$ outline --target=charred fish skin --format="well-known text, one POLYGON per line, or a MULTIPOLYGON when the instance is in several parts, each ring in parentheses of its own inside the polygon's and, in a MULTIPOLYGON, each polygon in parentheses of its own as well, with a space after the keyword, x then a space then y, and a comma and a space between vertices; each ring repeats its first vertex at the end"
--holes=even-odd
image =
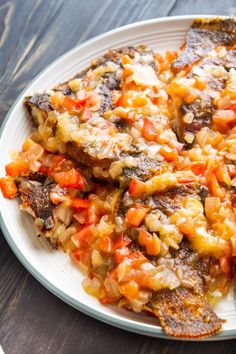
POLYGON ((196 253, 190 249, 187 241, 183 239, 180 249, 172 252, 175 262, 175 267, 182 268, 189 282, 193 286, 185 287, 181 286, 173 290, 163 290, 153 293, 150 302, 146 305, 146 309, 157 316, 164 330, 168 335, 181 338, 193 338, 197 339, 204 338, 219 332, 224 321, 217 316, 209 304, 205 295, 205 285, 204 278, 209 274, 210 266, 210 259, 207 257, 200 259, 196 253))
POLYGON ((201 339, 218 333, 221 329, 223 322, 214 312, 203 295, 196 293, 195 292, 185 288, 178 288, 174 290, 164 290, 154 294, 150 302, 147 306, 147 310, 155 314, 159 319, 163 329, 167 335, 182 338, 201 339))
MULTIPOLYGON (((86 75, 90 70, 94 70, 107 64, 107 62, 111 62, 121 67, 121 55, 129 55, 131 58, 136 56, 134 55, 139 55, 139 62, 144 65, 150 65, 155 70, 157 70, 157 66, 154 54, 152 50, 143 45, 139 45, 141 46, 133 47, 132 46, 110 50, 102 56, 97 59, 92 61, 90 66, 74 77, 75 78, 80 78, 84 79, 86 75)), ((112 108, 112 91, 115 89, 119 89, 120 83, 120 79, 116 79, 116 73, 111 71, 105 73, 100 76, 95 92, 101 95, 102 101, 101 103, 100 114, 102 114, 107 110, 112 108)), ((29 111, 32 112, 33 108, 36 108, 43 112, 48 112, 52 109, 50 101, 50 94, 46 93, 38 94, 36 94, 26 97, 24 102, 29 111)), ((68 81, 64 83, 59 85, 51 91, 60 92, 69 96, 74 96, 74 95, 68 85, 68 81)))
POLYGON ((181 113, 183 117, 187 114, 193 114, 193 119, 191 123, 184 122, 184 119, 180 119, 177 133, 180 141, 185 143, 185 148, 191 147, 194 142, 194 139, 190 144, 186 140, 186 134, 190 133, 195 137, 198 131, 203 127, 210 127, 212 119, 212 115, 214 111, 214 107, 212 101, 209 97, 205 97, 205 99, 196 99, 193 103, 189 104, 183 104, 180 109, 181 113))
MULTIPOLYGON (((68 125, 71 117, 77 122, 77 128, 76 133, 79 133, 79 138, 74 137, 64 143, 65 147, 65 155, 82 165, 88 166, 93 169, 95 178, 106 179, 110 181, 119 181, 121 186, 127 186, 132 178, 138 178, 145 180, 153 176, 160 167, 157 159, 149 157, 139 146, 132 143, 133 138, 130 132, 132 125, 128 122, 117 115, 113 114, 114 120, 110 120, 104 116, 105 112, 111 112, 115 108, 112 97, 114 91, 122 94, 121 85, 123 79, 121 75, 116 74, 123 71, 122 56, 126 55, 134 59, 135 65, 152 68, 156 76, 157 64, 153 50, 141 45, 136 47, 127 47, 109 51, 99 58, 93 61, 90 67, 75 77, 82 79, 85 91, 89 86, 89 92, 93 92, 100 97, 99 107, 97 111, 93 111, 92 118, 88 121, 80 121, 80 115, 68 116, 68 125), (122 168, 121 175, 113 176, 110 167, 113 162, 121 162, 122 168), (109 127, 114 130, 115 134, 109 135, 108 130, 109 127), (126 143, 120 143, 120 139, 124 139, 126 143), (107 132, 103 129, 107 126, 107 132)), ((35 95, 31 97, 26 97, 25 104, 28 108, 37 126, 43 126, 42 132, 45 129, 44 122, 49 123, 47 127, 51 134, 50 138, 57 138, 58 128, 58 123, 57 116, 63 115, 63 111, 54 109, 52 116, 48 119, 50 113, 50 95, 56 92, 60 92, 73 98, 75 94, 69 87, 67 83, 62 84, 50 91, 50 94, 35 95)), ((42 145, 47 149, 47 139, 42 141, 42 145)), ((40 143, 44 137, 37 135, 40 143)))
POLYGON ((52 185, 46 185, 39 182, 32 181, 28 180, 24 180, 19 187, 20 196, 22 201, 22 208, 27 210, 28 209, 30 213, 34 215, 37 225, 42 232, 52 229, 55 224, 54 207, 53 203, 51 201, 50 196, 50 192, 52 188, 52 185))
POLYGON ((193 22, 193 24, 188 32, 186 39, 186 43, 183 50, 179 56, 172 65, 172 69, 174 72, 178 72, 183 69, 199 60, 217 46, 222 45, 229 46, 233 46, 236 42, 236 23, 234 19, 216 19, 212 20, 198 19, 193 22))
POLYGON ((29 109, 35 106, 37 108, 45 112, 48 112, 53 109, 52 108, 50 102, 50 95, 45 93, 41 94, 36 94, 32 96, 26 97, 25 102, 26 105, 29 109))
MULTIPOLYGON (((214 100, 209 94, 209 92, 219 93, 224 89, 226 84, 226 80, 224 76, 215 77, 211 75, 208 75, 208 88, 204 91, 201 94, 193 103, 189 104, 185 103, 181 105, 180 110, 180 114, 178 126, 177 134, 180 140, 185 143, 185 148, 187 149, 191 147, 194 142, 188 144, 185 139, 185 134, 191 133, 194 137, 194 139, 199 130, 204 127, 210 127, 212 122, 212 117, 217 107, 214 104, 214 100), (190 123, 184 121, 184 117, 188 114, 192 115, 193 119, 190 123)), ((224 56, 223 58, 203 58, 198 64, 194 65, 187 76, 188 78, 197 77, 194 73, 195 68, 197 67, 206 72, 208 67, 222 67, 228 72, 231 68, 236 67, 236 50, 229 50, 224 56)))
POLYGON ((192 196, 200 199, 204 207, 204 205, 206 196, 208 195, 208 188, 204 186, 200 186, 197 184, 193 184, 191 185, 186 185, 175 187, 164 193, 157 193, 151 196, 142 198, 133 199, 132 203, 136 204, 135 203, 147 206, 152 210, 158 210, 169 216, 181 208, 181 204, 182 202, 181 198, 190 197, 192 196))
POLYGON ((196 78, 202 75, 206 78, 206 85, 205 89, 199 91, 197 96, 191 104, 183 101, 178 110, 174 128, 180 141, 185 143, 185 150, 190 149, 194 142, 197 132, 204 127, 210 127, 212 122, 212 117, 217 108, 214 103, 214 99, 225 87, 226 83, 226 79, 224 75, 214 74, 214 69, 220 68, 222 72, 228 73, 231 68, 235 68, 236 64, 236 59, 235 50, 233 47, 236 43, 236 21, 233 19, 214 19, 207 20, 201 19, 195 20, 186 37, 186 42, 182 50, 177 58, 172 65, 172 70, 178 77, 178 73, 185 73, 187 79, 196 78), (212 51, 221 47, 225 50, 224 55, 217 57, 212 51))

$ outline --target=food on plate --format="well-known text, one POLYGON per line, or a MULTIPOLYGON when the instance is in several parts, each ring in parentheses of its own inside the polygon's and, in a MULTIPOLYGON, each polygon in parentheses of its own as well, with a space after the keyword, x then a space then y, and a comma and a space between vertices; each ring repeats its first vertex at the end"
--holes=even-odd
POLYGON ((162 55, 145 46, 127 47, 110 51, 92 62, 89 68, 83 71, 71 80, 42 93, 36 93, 25 98, 25 105, 34 124, 34 131, 23 143, 22 150, 14 154, 14 160, 6 165, 6 176, 0 179, 0 185, 4 198, 20 197, 22 209, 33 215, 37 234, 48 240, 52 247, 67 251, 79 268, 88 274, 82 283, 86 292, 98 298, 104 305, 114 303, 136 312, 144 312, 157 316, 164 331, 171 336, 187 338, 203 338, 218 333, 224 322, 214 311, 213 306, 227 294, 233 278, 233 259, 236 255, 236 152, 235 148, 236 136, 236 23, 234 19, 195 20, 187 33, 186 42, 177 52, 169 51, 162 55))
POLYGON ((232 19, 219 20, 198 20, 194 22, 187 35, 186 42, 178 57, 172 64, 172 69, 177 73, 175 78, 171 83, 169 89, 169 93, 172 97, 176 120, 175 124, 177 133, 179 138, 186 146, 191 147, 196 137, 196 135, 201 128, 211 126, 213 115, 219 107, 217 104, 217 98, 220 97, 230 76, 233 75, 236 61, 236 51, 234 47, 236 42, 236 22, 232 19))

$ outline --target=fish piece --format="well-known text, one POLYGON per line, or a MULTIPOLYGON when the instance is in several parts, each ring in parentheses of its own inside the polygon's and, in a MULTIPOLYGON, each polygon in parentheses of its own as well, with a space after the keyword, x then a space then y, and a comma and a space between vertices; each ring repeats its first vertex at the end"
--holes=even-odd
POLYGON ((139 56, 139 60, 141 64, 148 64, 152 66, 154 70, 157 70, 157 66, 153 51, 149 48, 143 45, 140 45, 136 47, 132 46, 129 46, 117 49, 112 49, 99 58, 92 61, 91 66, 92 69, 96 68, 101 65, 102 65, 108 61, 111 61, 115 63, 120 64, 121 59, 120 59, 122 55, 127 55, 131 57, 133 59, 138 52, 139 56))
POLYGON ((30 109, 33 107, 35 107, 45 112, 48 112, 53 109, 52 108, 50 102, 50 95, 45 93, 41 94, 36 94, 32 96, 26 97, 25 102, 28 108, 30 109))
MULTIPOLYGON (((135 143, 131 131, 133 124, 114 113, 111 118, 104 115, 114 110, 113 96, 114 90, 117 95, 122 95, 123 71, 122 56, 126 54, 132 61, 132 67, 149 69, 154 77, 158 81, 156 73, 157 67, 154 52, 145 46, 127 47, 109 51, 99 58, 91 62, 91 66, 75 77, 81 79, 82 91, 86 94, 94 93, 98 99, 97 107, 90 110, 91 117, 87 120, 82 120, 79 109, 77 113, 66 112, 62 105, 64 97, 76 98, 76 93, 71 91, 68 82, 62 84, 42 95, 36 94, 31 97, 26 97, 25 103, 38 127, 38 132, 36 137, 46 150, 53 152, 61 151, 80 164, 91 167, 95 178, 114 180, 119 180, 122 186, 128 185, 130 179, 136 177, 145 180, 153 176, 160 167, 160 162, 156 157, 150 158, 148 149, 152 142, 135 143), (52 109, 49 97, 56 92, 62 94, 57 109, 52 109), (116 163, 116 169, 113 168, 112 163, 116 163)), ((141 129, 143 116, 139 115, 139 129, 141 129)), ((159 117, 162 122, 163 117, 159 117)))
POLYGON ((201 191, 201 187, 196 184, 197 185, 185 185, 177 187, 174 188, 164 193, 156 194, 153 195, 137 201, 140 203, 149 206, 151 210, 155 210, 157 209, 159 210, 168 216, 172 215, 175 212, 181 208, 183 200, 184 197, 189 196, 196 195, 196 196, 200 195, 201 191))
POLYGON ((193 338, 198 339, 213 335, 219 332, 224 321, 219 318, 214 312, 203 294, 199 294, 191 290, 184 288, 178 288, 172 291, 168 290, 164 290, 154 294, 151 299, 150 304, 146 305, 146 309, 151 312, 156 316, 157 316, 163 329, 167 335, 183 338, 193 338))
MULTIPOLYGON (((184 96, 176 111, 176 119, 174 122, 174 127, 180 141, 185 143, 185 148, 190 148, 194 142, 197 132, 203 127, 208 127, 211 125, 212 117, 216 109, 214 104, 214 100, 225 87, 229 70, 236 66, 236 57, 235 48, 230 48, 236 44, 236 23, 234 19, 227 19, 225 20, 216 19, 212 20, 195 20, 187 35, 185 44, 182 51, 177 59, 172 65, 172 70, 176 73, 185 69, 186 78, 192 80, 199 77, 204 80, 205 88, 196 91, 194 84, 189 86, 189 91, 197 95, 190 103, 184 96), (224 50, 222 54, 212 51, 221 45, 224 50)), ((174 101, 177 95, 170 93, 174 101)))
POLYGON ((180 113, 178 123, 177 134, 181 142, 185 142, 185 146, 190 147, 194 141, 196 135, 199 130, 203 127, 208 127, 210 126, 214 109, 212 102, 212 100, 209 96, 205 96, 195 100, 192 104, 183 104, 180 109, 180 113), (186 114, 190 114, 194 116, 190 123, 186 122, 185 119, 186 114))
POLYGON ((164 162, 158 161, 157 159, 148 157, 145 153, 138 153, 140 154, 131 155, 133 163, 134 166, 130 166, 128 162, 124 167, 122 173, 118 177, 119 183, 120 181, 121 186, 127 186, 133 178, 138 179, 142 181, 146 181, 152 177, 156 174, 163 173, 168 169, 168 164, 164 162))
POLYGON ((22 202, 22 209, 24 209, 34 216, 35 222, 39 229, 42 233, 48 230, 52 229, 55 224, 54 208, 53 204, 50 199, 50 190, 52 189, 52 185, 46 185, 39 182, 27 180, 25 179, 20 183, 19 190, 22 202))
POLYGON ((187 34, 186 41, 182 51, 179 56, 172 65, 172 69, 174 72, 178 72, 199 60, 207 54, 213 49, 218 46, 233 46, 236 42, 236 21, 232 18, 230 19, 215 19, 211 20, 199 19, 195 20, 187 34))
MULTIPOLYGON (((189 104, 185 103, 181 105, 179 112, 178 130, 177 131, 178 136, 181 141, 185 141, 185 134, 191 133, 195 137, 196 133, 203 127, 209 127, 211 124, 212 116, 215 111, 216 107, 214 106, 212 93, 218 95, 225 87, 227 79, 227 72, 232 68, 236 66, 236 50, 230 50, 221 58, 212 58, 207 57, 202 60, 191 69, 187 77, 189 78, 193 77, 197 77, 202 74, 206 81, 206 88, 193 103, 189 104), (184 119, 188 113, 194 118, 189 122, 184 119)), ((186 145, 192 146, 191 143, 186 145)))
POLYGON ((217 316, 208 302, 205 293, 205 285, 204 278, 209 274, 210 268, 210 259, 207 257, 200 259, 196 252, 190 250, 188 242, 182 241, 179 251, 173 251, 174 262, 176 267, 183 270, 185 278, 188 280, 186 284, 183 281, 181 286, 173 290, 163 290, 153 293, 149 303, 146 306, 146 310, 157 316, 164 331, 171 336, 183 338, 203 338, 215 334, 220 331, 224 321, 217 316))
MULTIPOLYGON (((127 47, 110 50, 99 58, 92 61, 90 66, 74 77, 77 78, 82 78, 87 86, 91 85, 95 92, 98 93, 101 98, 100 112, 101 116, 106 110, 113 108, 112 99, 112 90, 119 90, 122 77, 116 73, 121 69, 121 58, 123 55, 127 55, 133 58, 137 57, 138 62, 143 65, 150 65, 156 72, 157 66, 153 50, 141 45, 136 47, 127 47), (95 70, 96 70, 96 77, 91 80, 85 76, 95 70), (116 64, 108 67, 109 62, 110 63, 116 64)), ((41 112, 49 112, 52 108, 50 102, 50 96, 56 92, 60 92, 65 95, 74 97, 75 96, 69 87, 67 81, 50 90, 51 94, 45 93, 39 94, 37 93, 31 96, 27 96, 24 103, 30 112, 34 111, 37 109, 41 112)))

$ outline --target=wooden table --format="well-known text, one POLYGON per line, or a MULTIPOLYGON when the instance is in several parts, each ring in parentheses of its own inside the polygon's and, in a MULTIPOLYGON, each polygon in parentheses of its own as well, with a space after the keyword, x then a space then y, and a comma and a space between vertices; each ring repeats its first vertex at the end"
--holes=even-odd
MULTIPOLYGON (((7 112, 22 89, 49 63, 68 50, 87 39, 114 28, 130 23, 146 19, 173 15, 194 14, 236 14, 236 4, 234 0, 128 0, 65 0, 18 0, 12 1, 0 0, 0 116, 2 122, 7 112)), ((0 342, 6 354, 63 353, 63 354, 86 353, 92 354, 107 353, 117 354, 124 353, 166 353, 192 354, 197 353, 236 353, 236 340, 222 342, 208 343, 177 342, 170 340, 159 340, 123 331, 102 323, 83 314, 67 305, 53 295, 37 282, 24 268, 17 259, 2 236, 0 240, 0 342)))

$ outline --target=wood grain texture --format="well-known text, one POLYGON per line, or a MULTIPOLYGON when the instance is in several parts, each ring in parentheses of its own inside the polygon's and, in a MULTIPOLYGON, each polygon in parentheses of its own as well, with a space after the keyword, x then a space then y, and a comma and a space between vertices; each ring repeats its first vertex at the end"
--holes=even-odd
MULTIPOLYGON (((42 69, 59 56, 79 43, 111 29, 130 23, 151 18, 173 15, 188 14, 236 14, 236 5, 235 0, 216 0, 212 1, 202 0, 97 0, 0 0, 0 122, 3 118, 20 92, 42 69)), ((6 354, 25 354, 54 353, 58 354, 91 353, 111 354, 153 353, 166 354, 235 353, 236 340, 217 343, 202 343, 178 342, 154 339, 123 331, 104 324, 77 311, 67 305, 50 293, 31 277, 19 262, 1 235, 0 242, 0 342, 6 354)))

